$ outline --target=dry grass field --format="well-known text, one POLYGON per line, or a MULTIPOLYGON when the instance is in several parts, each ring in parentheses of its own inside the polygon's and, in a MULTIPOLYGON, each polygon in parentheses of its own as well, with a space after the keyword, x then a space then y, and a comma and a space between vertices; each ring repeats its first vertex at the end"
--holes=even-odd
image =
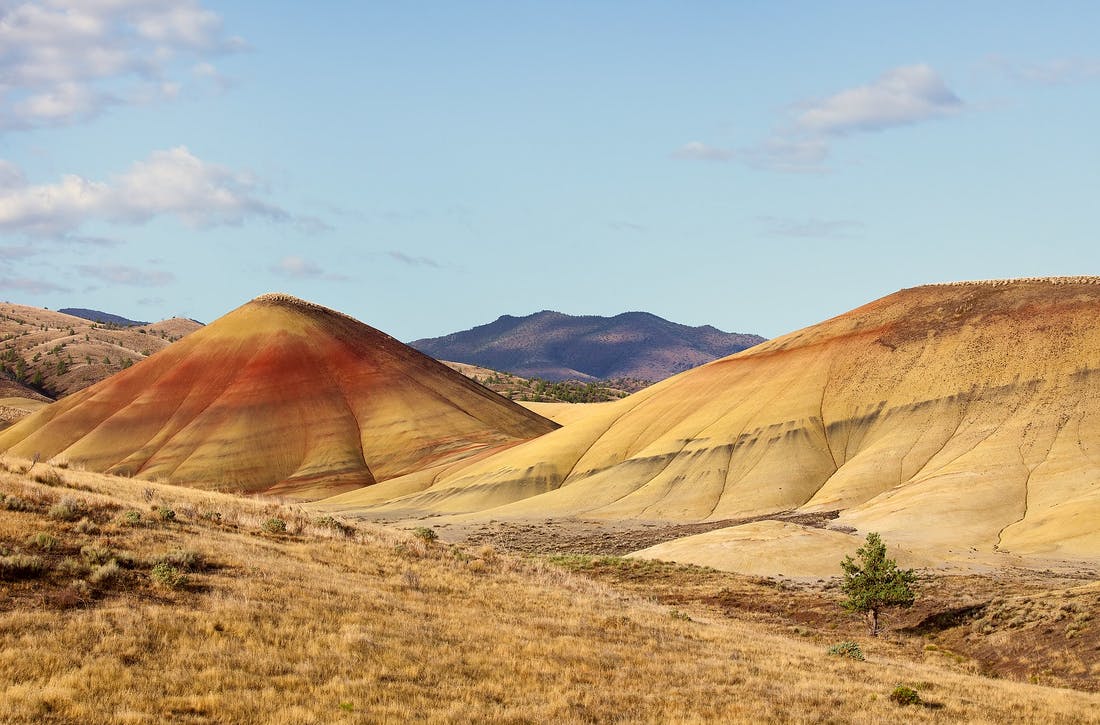
MULTIPOLYGON (((458 547, 371 524, 348 524, 270 502, 63 469, 6 458, 0 475, 0 721, 16 723, 83 722, 133 723, 186 722, 632 722, 1100 722, 1100 695, 970 674, 941 656, 915 655, 889 642, 860 639, 867 661, 829 656, 825 642, 751 616, 732 616, 701 600, 664 604, 654 581, 683 582, 685 567, 667 567, 646 587, 630 586, 626 579, 584 572, 590 565, 508 555, 486 547, 458 547), (924 703, 902 707, 889 699, 897 685, 912 686, 924 703)), ((662 564, 630 562, 660 572, 662 564)), ((792 590, 792 607, 806 600, 792 590)))

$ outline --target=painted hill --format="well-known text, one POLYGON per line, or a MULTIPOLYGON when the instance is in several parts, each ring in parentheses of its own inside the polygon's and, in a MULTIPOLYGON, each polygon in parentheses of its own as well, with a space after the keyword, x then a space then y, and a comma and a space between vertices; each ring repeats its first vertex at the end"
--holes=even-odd
POLYGON ((551 311, 543 311, 524 317, 503 316, 491 323, 442 337, 413 341, 411 346, 436 358, 476 365, 525 377, 536 377, 548 380, 607 380, 617 378, 638 378, 652 382, 760 343, 765 339, 755 335, 723 332, 711 326, 691 327, 674 323, 645 312, 628 312, 613 317, 573 316, 551 311))
MULTIPOLYGON (((723 521, 782 511, 837 511, 834 531, 877 531, 904 550, 933 553, 932 560, 1009 561, 1008 553, 1037 557, 1100 558, 1100 295, 1100 278, 1062 278, 933 285, 904 290, 839 316, 680 375, 601 408, 554 433, 434 480, 419 493, 397 481, 389 500, 384 487, 327 501, 336 509, 382 512, 476 513, 483 518, 570 516, 615 520, 723 521)), ((776 525, 756 525, 758 538, 788 538, 790 560, 804 556, 805 546, 776 525)), ((708 535, 707 545, 744 547, 753 537, 729 529, 708 535)), ((833 531, 813 529, 811 538, 829 546, 833 531)))
POLYGON ((354 488, 520 442, 553 429, 556 425, 493 393, 387 335, 337 312, 285 295, 267 295, 255 299, 152 357, 25 419, 0 434, 0 448, 16 456, 64 459, 92 470, 242 492, 259 492, 306 498, 354 488))
POLYGON ((121 329, 67 314, 23 305, 1 303, 0 308, 0 397, 14 396, 43 400, 60 398, 92 385, 166 347, 173 342, 202 327, 198 322, 182 318, 172 318, 159 322, 121 329))

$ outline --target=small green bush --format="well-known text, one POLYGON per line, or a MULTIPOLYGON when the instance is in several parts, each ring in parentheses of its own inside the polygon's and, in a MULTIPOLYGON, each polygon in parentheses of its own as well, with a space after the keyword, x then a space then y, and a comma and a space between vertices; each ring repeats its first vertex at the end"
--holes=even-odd
POLYGON ((828 654, 836 656, 845 657, 863 662, 865 658, 858 643, 850 641, 843 641, 828 648, 828 654))
POLYGON ((178 589, 184 587, 188 582, 188 576, 176 567, 164 562, 159 562, 150 570, 150 578, 156 585, 170 589, 178 589))
POLYGON ((45 532, 41 532, 28 537, 26 544, 30 547, 37 548, 46 551, 50 551, 57 547, 59 540, 55 537, 45 532))
POLYGON ((888 698, 896 704, 904 706, 913 705, 920 705, 922 700, 916 690, 905 685, 897 685, 888 698))
POLYGON ((264 521, 261 527, 264 532, 272 534, 285 534, 287 530, 287 525, 285 520, 276 517, 272 517, 264 521))
POLYGON ((157 515, 160 520, 166 522, 171 522, 176 520, 176 513, 174 510, 166 508, 156 509, 157 515))
POLYGON ((428 527, 419 527, 413 530, 413 534, 417 539, 430 544, 438 539, 438 534, 432 529, 428 527))
POLYGON ((125 525, 134 526, 138 526, 142 524, 142 516, 140 512, 135 510, 129 510, 122 513, 119 517, 119 522, 125 525))

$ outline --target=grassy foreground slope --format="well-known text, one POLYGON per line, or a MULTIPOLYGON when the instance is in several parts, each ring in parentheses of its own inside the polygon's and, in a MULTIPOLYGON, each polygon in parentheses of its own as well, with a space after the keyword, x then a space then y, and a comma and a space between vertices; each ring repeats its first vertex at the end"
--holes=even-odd
POLYGON ((732 620, 683 617, 674 610, 537 561, 426 542, 407 533, 313 517, 269 502, 50 467, 7 458, 0 467, 0 639, 0 722, 370 722, 411 720, 501 722, 709 721, 862 722, 1099 722, 1100 696, 978 677, 870 653, 868 663, 829 657, 819 646, 732 620), (928 704, 901 708, 887 698, 899 682, 915 686, 928 704))

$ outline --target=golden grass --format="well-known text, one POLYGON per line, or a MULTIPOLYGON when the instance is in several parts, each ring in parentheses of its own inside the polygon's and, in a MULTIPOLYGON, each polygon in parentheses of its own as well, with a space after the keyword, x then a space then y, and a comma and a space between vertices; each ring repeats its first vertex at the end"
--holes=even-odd
POLYGON ((93 544, 129 552, 139 563, 176 549, 191 550, 209 564, 178 590, 161 589, 130 569, 120 581, 93 591, 86 603, 74 607, 50 598, 50 590, 72 585, 56 570, 35 583, 0 581, 0 722, 286 722, 646 722, 1100 722, 1100 696, 988 679, 873 655, 867 663, 829 657, 821 647, 745 623, 694 615, 687 620, 671 609, 541 562, 422 541, 407 533, 358 523, 349 534, 290 508, 271 503, 69 470, 56 470, 56 485, 34 482, 10 459, 0 477, 0 492, 38 503, 32 511, 0 510, 0 546, 25 553, 28 537, 44 531, 58 540, 61 549, 93 544), (64 521, 44 513, 63 497, 73 499, 103 523, 64 521), (931 706, 902 708, 887 699, 894 686, 912 685, 931 706), (263 523, 274 516, 287 522, 287 535, 264 533, 263 523), (117 515, 128 510, 141 511, 142 526, 126 525, 117 515), (177 512, 174 522, 155 516, 152 506, 177 512))

